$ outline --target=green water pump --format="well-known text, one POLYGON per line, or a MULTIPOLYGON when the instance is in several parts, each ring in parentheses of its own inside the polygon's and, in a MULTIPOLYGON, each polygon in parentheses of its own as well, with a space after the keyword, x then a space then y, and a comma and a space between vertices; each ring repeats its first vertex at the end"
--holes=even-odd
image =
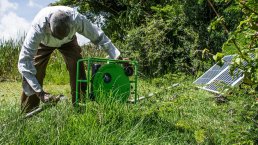
POLYGON ((82 104, 86 104, 87 98, 93 100, 100 102, 104 100, 113 101, 126 102, 130 99, 134 99, 136 103, 137 97, 137 70, 138 66, 136 61, 126 60, 118 60, 98 58, 89 58, 85 59, 81 59, 77 61, 76 89, 76 105, 82 104), (87 79, 83 80, 79 79, 80 74, 79 69, 80 63, 84 63, 87 71, 86 76, 87 79), (81 94, 79 91, 79 87, 84 83, 86 83, 87 89, 85 94, 81 94))

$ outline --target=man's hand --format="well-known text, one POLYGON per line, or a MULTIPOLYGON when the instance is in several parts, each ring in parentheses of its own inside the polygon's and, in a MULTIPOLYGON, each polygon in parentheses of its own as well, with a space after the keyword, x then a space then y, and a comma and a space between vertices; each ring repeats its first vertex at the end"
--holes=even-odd
POLYGON ((42 91, 40 92, 36 92, 37 97, 44 103, 54 102, 53 101, 55 100, 54 96, 49 93, 42 91))

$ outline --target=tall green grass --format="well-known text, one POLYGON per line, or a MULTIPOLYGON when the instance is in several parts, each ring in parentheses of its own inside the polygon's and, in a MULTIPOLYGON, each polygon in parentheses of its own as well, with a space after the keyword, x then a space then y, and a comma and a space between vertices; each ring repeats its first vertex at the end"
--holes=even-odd
MULTIPOLYGON (((83 112, 76 112, 71 106, 70 100, 62 102, 55 107, 49 109, 29 119, 21 119, 18 101, 14 101, 19 95, 19 93, 12 94, 8 90, 13 88, 18 83, 8 83, 0 84, 0 88, 5 87, 7 90, 0 93, 5 96, 0 98, 1 107, 0 110, 0 144, 256 144, 258 140, 258 129, 256 124, 258 107, 255 101, 255 96, 249 96, 244 93, 234 94, 224 103, 217 102, 213 95, 209 93, 195 88, 192 84, 192 78, 182 77, 174 75, 166 75, 165 77, 147 81, 141 80, 139 88, 140 94, 144 94, 148 87, 148 92, 159 92, 154 96, 143 100, 135 104, 122 103, 109 101, 97 102, 87 100, 86 106, 83 112), (176 86, 171 89, 166 89, 160 86, 170 86, 178 82, 180 86, 176 86)), ((68 93, 69 85, 46 85, 46 89, 52 90, 55 93, 64 92, 68 93)))
MULTIPOLYGON (((31 118, 27 119, 22 119, 20 112, 20 100, 19 100, 21 89, 20 82, 0 82, 0 144, 258 144, 258 113, 257 94, 253 94, 243 91, 234 91, 231 95, 226 98, 217 98, 212 94, 195 88, 192 83, 194 78, 181 74, 167 74, 160 78, 150 79, 140 74, 139 86, 138 90, 139 96, 146 95, 152 92, 155 96, 144 99, 136 104, 122 103, 114 101, 108 101, 96 102, 87 100, 86 107, 82 108, 83 111, 78 112, 72 107, 70 99, 62 102, 55 107, 50 108, 31 118)), ((63 59, 58 51, 55 51, 52 56, 47 69, 47 75, 45 81, 45 90, 54 94, 63 94, 70 97, 70 90, 67 71, 63 59)), ((0 77, 6 79, 18 79, 14 76, 19 76, 17 69, 17 63, 20 45, 16 43, 8 42, 10 43, 2 43, 0 48, 1 72, 0 77)), ((82 53, 84 57, 94 57, 98 56, 105 57, 104 51, 97 51, 91 46, 87 46, 82 53)))
MULTIPOLYGON (((63 84, 68 84, 69 82, 69 75, 63 58, 61 54, 58 50, 56 50, 52 53, 46 72, 46 79, 45 77, 44 83, 48 83, 63 84)), ((89 45, 82 46, 82 54, 83 58, 94 57, 105 57, 106 54, 105 53, 103 50, 97 49, 97 47, 91 44, 87 44, 89 45)), ((87 69, 87 65, 85 65, 85 69, 87 69)))
POLYGON ((17 65, 21 43, 21 41, 16 41, 12 40, 6 41, 0 40, 0 81, 9 80, 18 80, 21 78, 17 68, 17 65))
MULTIPOLYGON (((0 81, 12 80, 13 81, 19 81, 21 80, 21 76, 19 72, 17 67, 18 59, 23 40, 22 39, 18 41, 12 40, 5 41, 3 40, 0 41, 0 81)), ((66 84, 69 82, 69 77, 68 72, 66 68, 64 60, 61 54, 58 50, 55 50, 51 55, 50 61, 49 61, 47 69, 47 74, 45 79, 45 83, 49 83, 66 84)), ((83 53, 82 51, 83 58, 90 57, 105 57, 105 53, 101 50, 97 49, 95 45, 87 44, 89 45, 82 46, 83 53)))

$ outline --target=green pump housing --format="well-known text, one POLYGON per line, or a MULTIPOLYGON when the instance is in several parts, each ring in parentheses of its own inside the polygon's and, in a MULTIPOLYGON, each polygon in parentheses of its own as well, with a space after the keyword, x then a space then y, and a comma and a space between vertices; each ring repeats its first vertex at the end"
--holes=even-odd
POLYGON ((81 59, 77 61, 76 85, 76 105, 85 105, 87 98, 95 101, 100 102, 104 100, 126 102, 130 99, 134 99, 135 104, 137 99, 137 75, 138 65, 137 61, 127 60, 119 60, 99 58, 88 58, 86 59, 81 59), (87 72, 86 73, 86 80, 79 79, 80 74, 79 67, 82 62, 86 67, 87 72), (85 82, 87 88, 85 94, 81 94, 79 91, 79 87, 85 82))

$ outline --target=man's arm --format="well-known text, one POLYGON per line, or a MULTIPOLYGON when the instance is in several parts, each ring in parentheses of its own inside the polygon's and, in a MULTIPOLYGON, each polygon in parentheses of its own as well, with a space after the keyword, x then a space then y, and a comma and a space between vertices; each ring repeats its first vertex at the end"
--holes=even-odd
POLYGON ((34 59, 33 59, 37 52, 37 49, 41 41, 43 36, 42 32, 39 32, 35 27, 31 27, 26 37, 19 55, 18 68, 19 71, 25 79, 30 86, 30 87, 26 86, 26 84, 23 85, 23 88, 26 95, 30 96, 36 93, 42 92, 43 91, 41 86, 35 76, 36 74, 36 69, 34 65, 34 59), (32 90, 30 89, 31 86, 32 90))
POLYGON ((108 54, 110 58, 115 59, 117 59, 120 55, 120 51, 115 47, 111 41, 104 33, 104 32, 95 25, 94 25, 83 15, 77 12, 76 12, 74 16, 75 23, 77 30, 77 32, 81 34, 87 38, 91 40, 91 42, 102 47, 108 54))

